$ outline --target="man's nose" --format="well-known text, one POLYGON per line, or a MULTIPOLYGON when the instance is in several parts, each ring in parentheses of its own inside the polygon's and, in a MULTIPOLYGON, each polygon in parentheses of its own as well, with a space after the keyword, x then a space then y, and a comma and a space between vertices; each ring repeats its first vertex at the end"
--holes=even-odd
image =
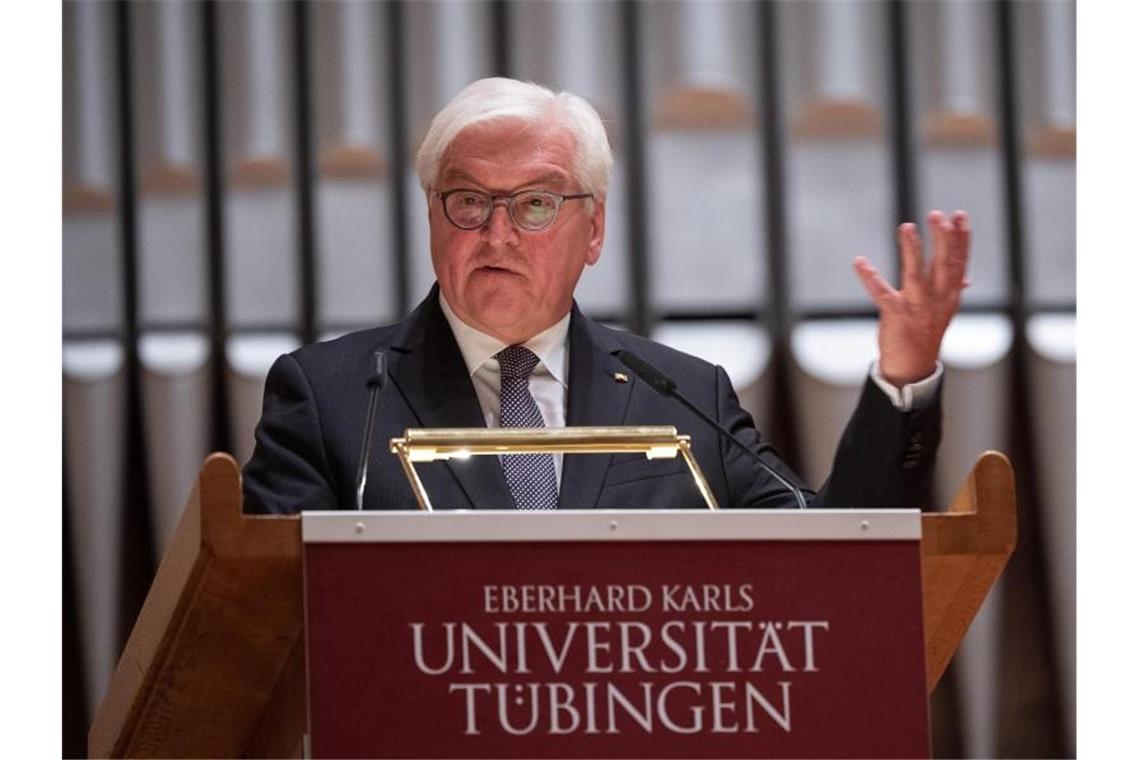
POLYGON ((509 213, 506 200, 497 200, 492 207, 491 214, 482 229, 484 240, 493 245, 516 245, 518 240, 518 231, 509 213))

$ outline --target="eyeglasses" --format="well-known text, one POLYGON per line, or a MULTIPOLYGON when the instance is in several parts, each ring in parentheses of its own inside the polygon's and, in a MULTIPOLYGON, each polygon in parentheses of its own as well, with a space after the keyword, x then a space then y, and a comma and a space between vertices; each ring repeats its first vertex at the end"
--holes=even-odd
POLYGON ((564 195, 545 191, 525 190, 510 195, 498 196, 471 189, 455 189, 437 193, 442 203, 444 213, 449 222, 460 229, 471 230, 482 227, 491 216, 495 206, 501 203, 506 205, 511 220, 521 229, 536 232, 548 228, 555 220, 563 202, 594 197, 589 193, 564 195))

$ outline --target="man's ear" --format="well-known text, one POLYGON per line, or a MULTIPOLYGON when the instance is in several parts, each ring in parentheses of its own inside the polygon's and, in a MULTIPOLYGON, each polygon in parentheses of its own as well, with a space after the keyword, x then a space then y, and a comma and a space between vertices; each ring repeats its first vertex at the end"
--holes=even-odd
POLYGON ((594 210, 591 221, 592 225, 591 234, 588 244, 586 261, 587 265, 594 265, 600 258, 604 241, 605 225, 605 201, 594 201, 594 210))

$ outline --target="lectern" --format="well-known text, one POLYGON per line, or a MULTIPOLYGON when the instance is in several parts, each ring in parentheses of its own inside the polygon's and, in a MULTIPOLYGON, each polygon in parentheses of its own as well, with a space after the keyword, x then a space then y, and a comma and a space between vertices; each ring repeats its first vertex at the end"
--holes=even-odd
POLYGON ((924 514, 908 510, 653 512, 310 513, 300 517, 242 516, 238 467, 226 454, 208 458, 88 735, 90 756, 320 756, 527 757, 703 756, 736 757, 916 756, 929 753, 926 696, 932 691, 1016 543, 1013 475, 1005 456, 989 452, 979 459, 948 513, 924 514))

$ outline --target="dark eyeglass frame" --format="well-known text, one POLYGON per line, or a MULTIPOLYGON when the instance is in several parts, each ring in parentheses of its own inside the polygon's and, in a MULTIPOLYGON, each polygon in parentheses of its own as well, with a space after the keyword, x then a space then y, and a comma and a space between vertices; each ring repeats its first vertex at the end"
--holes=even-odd
POLYGON ((455 227, 465 230, 474 230, 483 227, 491 217, 496 206, 502 204, 506 206, 511 221, 518 229, 531 232, 538 232, 549 228, 556 220, 564 202, 577 199, 594 198, 592 193, 561 194, 549 191, 535 190, 523 190, 507 195, 497 195, 470 188, 456 188, 449 190, 435 193, 440 200, 445 218, 455 227), (458 193, 467 193, 484 197, 490 201, 485 215, 476 225, 462 225, 455 221, 448 210, 447 198, 458 193), (554 201, 554 212, 548 222, 540 227, 528 226, 520 222, 515 213, 517 197, 538 195, 546 197, 554 201))

